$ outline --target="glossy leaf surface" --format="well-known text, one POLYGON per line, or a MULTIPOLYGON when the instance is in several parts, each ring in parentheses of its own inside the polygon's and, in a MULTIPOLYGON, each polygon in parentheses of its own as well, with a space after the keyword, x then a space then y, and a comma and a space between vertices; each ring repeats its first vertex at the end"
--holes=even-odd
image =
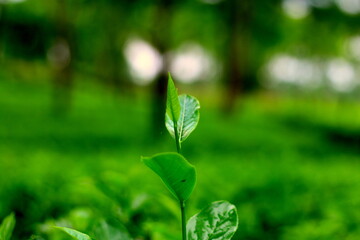
POLYGON ((0 240, 10 240, 10 239, 12 235, 13 230, 15 226, 16 221, 13 213, 12 213, 4 219, 0 226, 0 240))
MULTIPOLYGON (((177 128, 179 137, 179 141, 182 142, 194 131, 199 121, 200 115, 199 111, 200 107, 200 103, 195 97, 188 95, 179 95, 179 100, 181 108, 180 111, 180 116, 177 122, 177 128)), ((170 134, 175 140, 174 123, 167 114, 165 124, 166 122, 166 127, 170 134)))
POLYGON ((61 230, 63 231, 75 239, 80 240, 91 240, 91 238, 87 235, 85 234, 70 228, 62 227, 56 227, 56 228, 61 230))
POLYGON ((187 200, 190 196, 194 188, 196 181, 196 172, 194 166, 189 163, 182 155, 175 153, 162 153, 146 158, 142 158, 142 161, 160 177, 170 191, 178 200, 183 201, 187 200))
POLYGON ((170 73, 169 74, 167 92, 166 112, 166 116, 172 121, 178 122, 180 115, 180 109, 181 109, 179 100, 177 92, 177 89, 176 89, 170 73))
POLYGON ((233 235, 237 229, 238 221, 237 211, 235 206, 226 201, 218 201, 212 203, 207 207, 197 214, 190 218, 187 224, 187 230, 188 240, 230 240, 233 235))

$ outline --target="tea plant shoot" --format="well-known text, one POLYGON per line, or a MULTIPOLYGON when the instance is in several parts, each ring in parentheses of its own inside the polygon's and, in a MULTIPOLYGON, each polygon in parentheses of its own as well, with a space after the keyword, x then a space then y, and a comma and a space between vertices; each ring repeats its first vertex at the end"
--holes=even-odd
POLYGON ((200 118, 200 103, 195 97, 188 95, 182 95, 178 96, 177 90, 170 74, 169 75, 167 93, 167 101, 165 119, 166 128, 175 141, 177 153, 163 153, 157 154, 151 157, 142 158, 143 162, 160 177, 168 189, 177 199, 179 203, 181 214, 182 240, 214 240, 216 239, 227 240, 231 239, 237 228, 238 222, 237 212, 235 206, 225 201, 214 202, 190 219, 186 225, 185 204, 191 194, 195 186, 196 180, 196 174, 195 167, 188 162, 181 154, 181 143, 186 140, 189 136, 196 128, 200 118))

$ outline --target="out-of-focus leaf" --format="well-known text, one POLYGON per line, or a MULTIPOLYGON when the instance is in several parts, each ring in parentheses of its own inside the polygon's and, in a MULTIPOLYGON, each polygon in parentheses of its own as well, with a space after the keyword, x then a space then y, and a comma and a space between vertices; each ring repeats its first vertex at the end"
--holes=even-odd
POLYGON ((45 240, 43 238, 37 235, 31 235, 29 239, 30 240, 45 240))
POLYGON ((148 157, 142 158, 142 161, 159 176, 168 188, 172 194, 178 198, 178 200, 183 201, 187 200, 190 196, 194 188, 196 181, 196 174, 195 167, 188 162, 182 155, 175 153, 163 153, 148 157))
POLYGON ((102 220, 96 226, 94 230, 94 236, 96 239, 107 240, 130 240, 132 239, 127 231, 124 226, 119 227, 115 227, 110 225, 106 222, 102 220))
POLYGON ((64 227, 57 227, 55 228, 59 229, 63 231, 75 239, 80 240, 91 240, 91 238, 87 235, 85 234, 70 228, 64 227))
POLYGON ((0 226, 0 240, 10 240, 16 222, 15 217, 13 213, 12 213, 4 219, 0 226))
MULTIPOLYGON (((177 122, 177 127, 179 138, 180 143, 184 141, 195 129, 199 121, 200 115, 199 111, 200 107, 199 101, 195 97, 188 95, 184 94, 179 96, 179 100, 181 108, 179 120, 177 122)), ((175 140, 174 123, 169 117, 167 113, 165 124, 166 122, 166 127, 170 134, 175 140)))
POLYGON ((167 95, 166 112, 166 116, 172 121, 178 122, 180 115, 180 108, 181 110, 180 103, 178 97, 177 90, 175 87, 174 83, 170 74, 169 72, 167 91, 167 95))
POLYGON ((43 240, 45 239, 40 236, 36 235, 31 235, 29 239, 27 240, 43 240))
POLYGON ((188 240, 229 240, 234 234, 237 229, 238 224, 238 220, 237 211, 235 206, 226 201, 218 201, 212 203, 207 207, 197 214, 190 218, 187 224, 187 230, 188 240))

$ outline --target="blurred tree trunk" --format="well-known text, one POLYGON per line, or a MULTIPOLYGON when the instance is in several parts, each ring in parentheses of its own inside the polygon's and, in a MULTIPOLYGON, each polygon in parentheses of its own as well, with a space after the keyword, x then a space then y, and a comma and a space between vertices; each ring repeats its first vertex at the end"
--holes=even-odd
POLYGON ((53 83, 54 87, 53 92, 53 110, 56 115, 62 115, 66 114, 69 110, 71 106, 72 99, 73 77, 73 69, 74 41, 71 28, 68 17, 67 12, 67 7, 66 0, 57 0, 57 6, 55 16, 55 20, 56 28, 55 39, 48 53, 48 59, 53 69, 53 83))
POLYGON ((6 12, 5 4, 1 4, 0 2, 0 63, 5 61, 5 42, 6 24, 6 18, 5 14, 6 12))
MULTIPOLYGON (((115 93, 115 94, 119 92, 124 90, 123 87, 124 87, 121 80, 120 70, 120 58, 117 43, 118 45, 117 39, 118 41, 117 23, 113 26, 108 28, 108 33, 107 39, 108 37, 108 48, 109 58, 107 62, 108 62, 109 72, 109 79, 115 93)), ((112 24, 112 20, 111 19, 108 23, 108 24, 112 24)))
POLYGON ((171 38, 170 30, 171 28, 171 15, 173 4, 173 0, 158 0, 158 2, 155 16, 156 16, 154 29, 153 36, 153 44, 163 57, 163 70, 155 81, 154 85, 154 89, 152 119, 153 123, 152 125, 153 133, 152 131, 153 136, 158 137, 165 131, 165 119, 166 97, 167 84, 168 72, 168 63, 165 55, 169 48, 169 42, 171 38))
POLYGON ((105 61, 107 64, 106 68, 107 73, 106 74, 111 86, 113 89, 115 94, 122 93, 126 93, 130 86, 129 82, 126 81, 125 74, 125 60, 121 51, 124 45, 125 37, 120 31, 124 27, 126 19, 121 16, 125 16, 124 9, 127 5, 121 4, 115 4, 111 5, 109 10, 109 5, 107 5, 107 13, 104 14, 106 23, 105 22, 106 30, 106 35, 107 46, 105 50, 107 58, 105 61))
POLYGON ((242 1, 225 1, 223 7, 225 8, 224 15, 226 22, 228 37, 226 44, 225 55, 225 65, 224 69, 225 87, 226 91, 223 104, 223 110, 225 114, 229 115, 235 110, 237 99, 243 93, 245 81, 249 71, 250 43, 251 26, 250 28, 251 18, 251 0, 244 0, 242 1))

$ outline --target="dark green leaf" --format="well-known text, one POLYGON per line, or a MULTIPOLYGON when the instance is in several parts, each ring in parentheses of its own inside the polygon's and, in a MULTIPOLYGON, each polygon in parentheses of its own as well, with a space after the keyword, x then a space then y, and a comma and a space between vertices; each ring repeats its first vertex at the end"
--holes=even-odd
POLYGON ((211 204, 211 205, 204 209, 199 213, 190 218, 187 224, 187 230, 188 240, 229 240, 234 234, 237 229, 238 221, 237 212, 235 206, 225 201, 218 201, 211 204))
POLYGON ((0 240, 10 240, 10 239, 12 235, 13 230, 15 226, 16 221, 13 213, 10 214, 10 215, 5 218, 0 226, 0 240))
POLYGON ((187 200, 190 196, 194 188, 196 181, 196 172, 194 166, 189 163, 182 155, 175 153, 163 153, 159 154, 146 158, 142 158, 142 161, 159 176, 168 188, 172 194, 178 198, 178 200, 183 201, 187 200))
POLYGON ((177 122, 180 116, 180 108, 181 110, 180 103, 178 97, 177 90, 175 87, 174 83, 170 74, 169 72, 169 74, 168 82, 167 93, 166 113, 166 114, 170 120, 177 122))
POLYGON ((56 227, 56 228, 61 230, 63 231, 75 239, 80 240, 91 240, 91 238, 87 235, 85 234, 70 228, 62 227, 56 227))
MULTIPOLYGON (((200 105, 199 101, 194 97, 189 95, 180 95, 179 98, 181 108, 179 120, 177 122, 177 128, 179 137, 179 141, 182 142, 190 135, 192 131, 194 131, 199 121, 200 115, 199 113, 200 105)), ((165 121, 167 129, 173 138, 175 139, 174 124, 174 122, 170 119, 168 115, 166 115, 166 121, 165 121)))

